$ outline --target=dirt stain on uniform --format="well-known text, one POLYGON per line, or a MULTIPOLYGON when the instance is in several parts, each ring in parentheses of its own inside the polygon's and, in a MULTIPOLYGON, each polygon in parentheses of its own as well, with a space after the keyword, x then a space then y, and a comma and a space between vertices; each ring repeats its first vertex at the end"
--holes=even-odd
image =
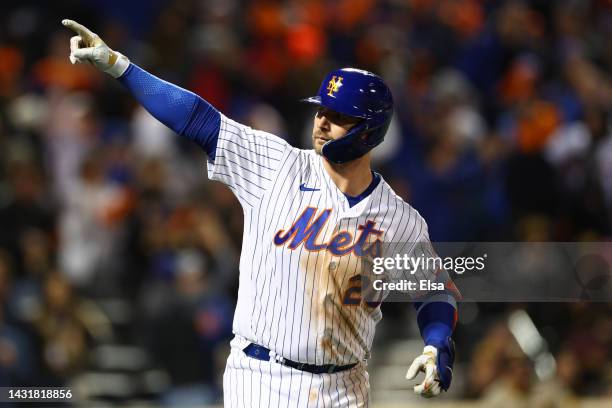
POLYGON ((344 257, 333 257, 321 275, 319 289, 320 293, 319 300, 321 302, 319 318, 324 331, 321 337, 320 344, 329 360, 335 363, 344 364, 354 360, 354 356, 362 356, 367 350, 367 344, 360 326, 364 325, 364 320, 368 318, 360 295, 361 283, 356 277, 361 274, 362 260, 354 256, 346 256, 344 257))
MULTIPOLYGON (((372 312, 372 308, 366 304, 361 294, 361 276, 370 274, 372 263, 368 257, 360 257, 350 254, 343 256, 334 256, 325 250, 317 252, 304 251, 300 258, 300 266, 305 282, 305 302, 310 302, 312 323, 319 334, 318 341, 325 357, 325 363, 347 364, 355 360, 355 356, 361 357, 367 355, 368 347, 363 329, 372 312)), ((324 237, 320 237, 321 241, 326 242, 324 237)))
POLYGON ((309 395, 309 401, 312 402, 316 401, 318 398, 318 391, 314 389, 311 389, 309 395))

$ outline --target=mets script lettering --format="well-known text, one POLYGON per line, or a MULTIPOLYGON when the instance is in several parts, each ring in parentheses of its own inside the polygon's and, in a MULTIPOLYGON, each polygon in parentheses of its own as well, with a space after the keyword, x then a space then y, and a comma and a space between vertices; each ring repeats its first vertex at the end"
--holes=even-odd
POLYGON ((280 246, 284 245, 289 241, 288 248, 293 250, 299 247, 303 242, 305 250, 314 252, 324 250, 330 251, 333 255, 341 256, 353 253, 357 256, 361 257, 366 255, 373 256, 379 256, 381 242, 378 238, 383 235, 383 231, 374 229, 376 222, 372 221, 368 221, 363 225, 359 225, 357 229, 359 234, 357 240, 352 245, 353 237, 350 231, 338 231, 327 243, 317 243, 317 239, 329 219, 332 209, 327 209, 323 210, 318 217, 314 218, 318 209, 315 207, 307 207, 293 224, 289 230, 279 230, 274 237, 274 241, 275 245, 280 246))

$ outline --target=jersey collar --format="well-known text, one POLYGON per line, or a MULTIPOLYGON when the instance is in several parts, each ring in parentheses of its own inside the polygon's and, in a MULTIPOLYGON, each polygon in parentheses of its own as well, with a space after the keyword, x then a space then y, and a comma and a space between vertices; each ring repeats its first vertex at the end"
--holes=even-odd
MULTIPOLYGON (((323 187, 328 191, 337 207, 339 218, 353 218, 361 216, 365 211, 373 206, 372 199, 380 194, 380 190, 384 182, 383 178, 379 175, 379 180, 367 196, 362 199, 359 203, 351 207, 346 196, 335 184, 323 166, 322 157, 312 150, 312 155, 319 173, 323 182, 323 187)), ((368 191, 366 190, 362 195, 368 191)))

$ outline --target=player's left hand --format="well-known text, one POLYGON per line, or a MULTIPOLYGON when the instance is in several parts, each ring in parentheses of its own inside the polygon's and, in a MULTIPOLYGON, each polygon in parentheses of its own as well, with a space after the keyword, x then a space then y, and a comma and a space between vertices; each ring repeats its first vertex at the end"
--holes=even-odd
POLYGON ((413 380, 417 376, 419 372, 424 372, 425 376, 422 382, 414 386, 414 392, 426 398, 431 398, 439 395, 442 389, 440 383, 438 375, 437 364, 438 351, 434 346, 429 345, 424 348, 423 353, 414 360, 407 372, 406 377, 409 380, 413 380))
POLYGON ((422 382, 414 387, 414 392, 426 398, 431 398, 439 395, 442 390, 447 391, 451 384, 455 354, 455 350, 454 343, 451 337, 447 337, 446 339, 434 342, 435 346, 430 344, 425 347, 422 354, 414 360, 407 372, 406 378, 410 380, 414 379, 419 372, 425 372, 425 377, 422 382))

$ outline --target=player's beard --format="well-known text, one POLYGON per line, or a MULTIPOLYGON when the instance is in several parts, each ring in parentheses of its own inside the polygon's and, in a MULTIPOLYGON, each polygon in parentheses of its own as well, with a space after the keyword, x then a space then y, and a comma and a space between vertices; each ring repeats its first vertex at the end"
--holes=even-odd
POLYGON ((330 139, 324 135, 324 133, 319 130, 314 130, 313 133, 312 138, 313 148, 316 154, 322 155, 322 148, 325 143, 329 140, 322 141, 321 138, 324 139, 330 139))

